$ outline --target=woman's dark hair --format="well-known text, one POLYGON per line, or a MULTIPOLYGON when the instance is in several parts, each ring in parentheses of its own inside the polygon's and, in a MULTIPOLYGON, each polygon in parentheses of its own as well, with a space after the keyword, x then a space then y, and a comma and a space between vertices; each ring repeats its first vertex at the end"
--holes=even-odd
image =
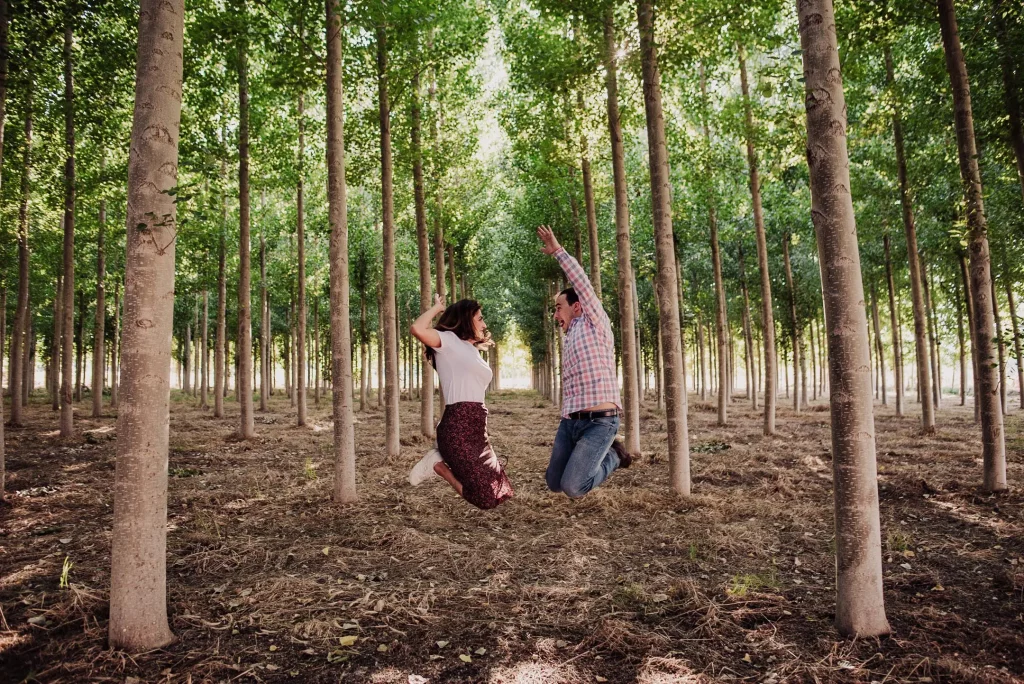
MULTIPOLYGON (((477 337, 475 332, 474 317, 481 309, 481 305, 476 300, 468 299, 462 299, 447 307, 439 319, 435 328, 438 332, 447 331, 453 332, 460 339, 474 343, 481 342, 484 340, 477 337)), ((425 351, 428 361, 435 366, 435 350, 426 344, 425 351)))

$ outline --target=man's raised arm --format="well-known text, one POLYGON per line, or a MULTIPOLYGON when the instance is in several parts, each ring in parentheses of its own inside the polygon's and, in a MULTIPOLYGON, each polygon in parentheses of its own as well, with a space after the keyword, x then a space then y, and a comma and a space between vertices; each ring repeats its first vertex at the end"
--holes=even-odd
POLYGON ((574 289, 581 305, 584 315, 595 324, 606 324, 610 329, 610 322, 601 302, 596 293, 586 273, 578 261, 562 248, 552 230, 546 226, 540 226, 537 230, 538 237, 542 240, 544 253, 555 257, 565 274, 570 284, 574 289))

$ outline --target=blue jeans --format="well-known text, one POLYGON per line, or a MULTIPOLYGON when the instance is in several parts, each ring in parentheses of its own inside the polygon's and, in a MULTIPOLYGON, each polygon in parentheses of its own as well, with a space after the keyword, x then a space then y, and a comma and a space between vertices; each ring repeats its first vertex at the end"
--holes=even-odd
POLYGON ((619 465, 619 459, 612 447, 620 422, 619 416, 613 416, 584 420, 562 419, 556 435, 546 476, 547 485, 551 491, 564 493, 571 498, 580 498, 598 486, 612 474, 619 465))

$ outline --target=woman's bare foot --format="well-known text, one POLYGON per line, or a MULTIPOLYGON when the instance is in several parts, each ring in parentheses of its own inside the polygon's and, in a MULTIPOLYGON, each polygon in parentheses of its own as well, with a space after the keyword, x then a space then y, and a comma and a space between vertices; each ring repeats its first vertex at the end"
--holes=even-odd
POLYGON ((461 496, 463 492, 462 484, 456 479, 454 475, 445 463, 439 462, 433 465, 434 472, 441 477, 453 487, 457 493, 461 496))

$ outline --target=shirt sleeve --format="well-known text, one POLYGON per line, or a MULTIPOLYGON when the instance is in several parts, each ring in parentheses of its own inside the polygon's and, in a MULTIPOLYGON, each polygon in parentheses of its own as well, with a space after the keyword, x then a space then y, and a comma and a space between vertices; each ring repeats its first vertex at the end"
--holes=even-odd
POLYGON ((432 348, 436 354, 442 354, 447 352, 451 347, 453 343, 453 340, 458 340, 458 337, 452 331, 437 331, 441 342, 441 347, 432 348))
POLYGON ((610 321, 587 275, 576 259, 567 253, 564 248, 560 248, 554 255, 578 297, 584 314, 593 325, 611 332, 611 327, 610 321))

